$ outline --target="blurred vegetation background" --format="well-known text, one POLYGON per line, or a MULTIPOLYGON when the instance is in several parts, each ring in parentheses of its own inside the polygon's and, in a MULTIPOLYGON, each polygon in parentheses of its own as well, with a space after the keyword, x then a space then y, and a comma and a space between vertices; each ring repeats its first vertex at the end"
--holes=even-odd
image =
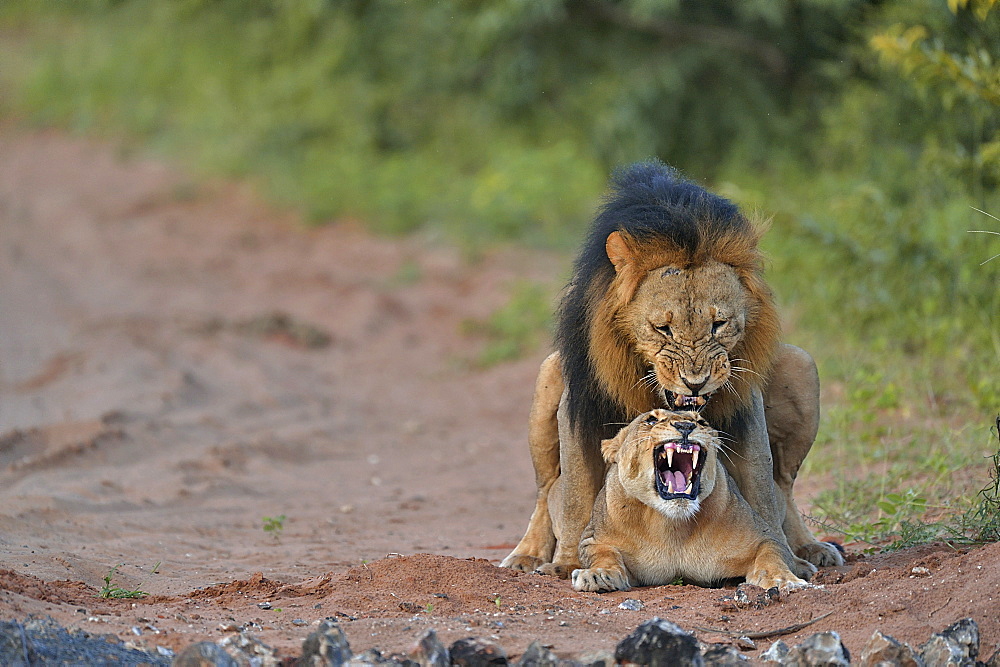
MULTIPOLYGON (((809 349, 819 361, 829 408, 809 470, 841 470, 815 502, 823 519, 852 538, 879 540, 974 502, 998 443, 990 425, 1000 406, 1000 257, 1000 236, 967 230, 999 231, 1000 153, 1000 10, 989 0, 454 0, 5 0, 0 6, 0 114, 26 122, 107 137, 170 157, 199 174, 249 178, 277 202, 298 207, 316 222, 354 216, 382 233, 433 233, 474 249, 501 243, 532 244, 567 253, 581 238, 612 167, 655 156, 774 222, 764 245, 773 260, 769 276, 783 306, 790 340, 809 349)), ((488 325, 507 337, 536 338, 556 293, 518 284, 509 306, 488 325)), ((508 340, 502 347, 520 354, 524 346, 508 340)))

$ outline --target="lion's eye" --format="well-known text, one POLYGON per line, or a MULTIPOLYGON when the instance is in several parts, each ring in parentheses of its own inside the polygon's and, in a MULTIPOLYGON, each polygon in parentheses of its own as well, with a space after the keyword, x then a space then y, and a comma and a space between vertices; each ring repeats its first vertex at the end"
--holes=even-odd
POLYGON ((654 326, 655 330, 667 337, 672 337, 672 332, 671 328, 667 325, 660 325, 658 326, 654 326))
POLYGON ((712 334, 715 335, 727 324, 727 320, 719 320, 712 323, 712 334))
POLYGON ((659 420, 657 416, 650 414, 643 420, 646 425, 652 425, 658 422, 659 420))

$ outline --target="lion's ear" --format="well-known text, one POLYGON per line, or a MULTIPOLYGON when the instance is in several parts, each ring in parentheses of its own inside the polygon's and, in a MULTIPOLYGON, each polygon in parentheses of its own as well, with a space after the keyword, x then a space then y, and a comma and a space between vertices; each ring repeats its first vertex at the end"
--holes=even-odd
POLYGON ((622 428, 617 435, 612 438, 608 439, 602 441, 601 449, 603 458, 607 464, 615 463, 619 452, 624 442, 627 428, 622 428))
POLYGON ((634 259, 635 254, 626 236, 618 231, 614 231, 608 237, 606 241, 606 252, 616 271, 619 272, 629 263, 634 259))

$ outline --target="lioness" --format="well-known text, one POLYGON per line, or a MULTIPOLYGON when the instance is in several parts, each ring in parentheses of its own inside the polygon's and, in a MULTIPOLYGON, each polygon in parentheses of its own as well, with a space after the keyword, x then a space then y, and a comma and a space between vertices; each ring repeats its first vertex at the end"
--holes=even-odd
POLYGON ((713 425, 733 440, 733 456, 725 462, 741 493, 766 524, 768 536, 791 547, 790 568, 800 578, 810 578, 818 565, 843 564, 837 547, 814 539, 794 505, 793 484, 799 467, 811 447, 818 428, 819 384, 815 364, 807 352, 779 342, 780 329, 774 300, 764 279, 758 242, 763 230, 743 216, 735 205, 682 178, 669 167, 653 162, 635 165, 614 175, 611 189, 578 258, 558 315, 557 351, 541 364, 529 424, 529 443, 537 484, 536 506, 523 539, 501 565, 565 577, 579 567, 578 546, 606 472, 600 444, 640 414, 659 407, 702 409, 713 425), (553 530, 547 499, 553 482, 562 477, 560 525, 553 530))
MULTIPOLYGON (((602 455, 609 465, 604 484, 595 501, 592 516, 579 545, 580 560, 584 568, 571 572, 575 590, 600 592, 627 590, 632 586, 663 585, 681 577, 690 582, 706 585, 741 576, 748 582, 766 588, 777 586, 786 589, 809 585, 791 572, 787 564, 791 555, 786 545, 767 536, 767 526, 740 494, 717 456, 721 445, 718 435, 696 411, 676 412, 658 409, 640 415, 613 438, 602 442, 602 455)), ((549 494, 549 506, 554 526, 559 524, 561 481, 557 479, 549 494)))

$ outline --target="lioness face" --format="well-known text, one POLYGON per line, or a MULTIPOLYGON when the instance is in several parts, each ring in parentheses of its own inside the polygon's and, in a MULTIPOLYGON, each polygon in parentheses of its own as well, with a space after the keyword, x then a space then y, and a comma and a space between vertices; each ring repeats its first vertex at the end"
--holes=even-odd
POLYGON ((742 339, 747 320, 749 298, 734 269, 726 264, 711 262, 691 269, 668 266, 649 271, 622 313, 626 327, 633 337, 635 349, 651 368, 649 382, 655 386, 666 406, 673 409, 701 409, 712 393, 723 387, 730 378, 732 366, 730 353, 742 339))
POLYGON ((686 518, 697 512, 702 499, 712 492, 716 479, 718 435, 696 411, 677 412, 657 408, 639 416, 615 438, 604 442, 603 450, 606 460, 616 462, 619 480, 630 495, 671 518, 686 518))

